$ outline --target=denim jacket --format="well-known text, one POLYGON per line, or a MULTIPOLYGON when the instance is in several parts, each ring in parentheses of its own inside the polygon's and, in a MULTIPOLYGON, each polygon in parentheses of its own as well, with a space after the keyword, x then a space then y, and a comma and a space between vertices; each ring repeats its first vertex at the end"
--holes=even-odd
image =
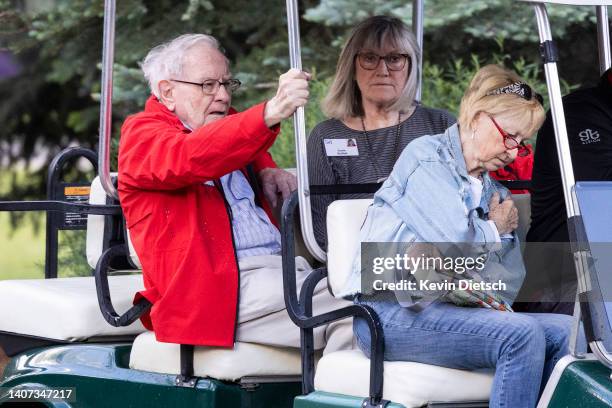
MULTIPOLYGON (((466 165, 461 148, 458 125, 455 124, 439 135, 421 137, 410 143, 404 150, 395 165, 389 177, 375 195, 360 233, 360 242, 377 242, 476 243, 483 249, 486 259, 484 268, 479 273, 483 278, 491 282, 500 280, 506 283, 506 291, 496 292, 508 303, 512 304, 522 284, 525 273, 517 235, 513 232, 511 238, 501 238, 501 245, 495 245, 497 235, 488 220, 488 204, 493 194, 498 191, 502 200, 511 194, 506 188, 489 177, 488 173, 483 174, 483 189, 480 203, 473 202, 466 165)), ((352 271, 345 284, 341 295, 346 296, 361 292, 361 247, 354 258, 352 271)))

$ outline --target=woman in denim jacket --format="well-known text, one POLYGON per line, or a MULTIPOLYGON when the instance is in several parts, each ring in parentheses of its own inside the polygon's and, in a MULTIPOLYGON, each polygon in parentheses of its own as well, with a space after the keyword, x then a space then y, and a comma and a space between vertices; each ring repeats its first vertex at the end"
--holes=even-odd
MULTIPOLYGON (((361 253, 356 257, 352 274, 346 283, 344 295, 358 294, 354 302, 373 307, 383 324, 385 343, 385 361, 411 361, 469 370, 495 367, 495 374, 489 407, 533 407, 556 362, 568 352, 571 317, 566 315, 512 313, 507 305, 512 303, 522 283, 525 271, 515 230, 518 224, 518 213, 507 190, 489 177, 488 173, 511 163, 523 148, 523 141, 536 132, 545 118, 540 97, 514 73, 492 64, 479 70, 462 99, 458 124, 450 127, 442 134, 419 138, 406 147, 389 177, 375 196, 361 231, 361 242, 473 243, 471 251, 483 256, 485 268, 478 272, 484 281, 502 281, 506 288, 491 295, 498 301, 472 302, 483 307, 460 307, 472 293, 459 290, 444 292, 429 304, 410 304, 390 291, 372 292, 362 287, 361 253)), ((354 329, 360 348, 369 355, 370 335, 365 321, 355 318, 354 329)))

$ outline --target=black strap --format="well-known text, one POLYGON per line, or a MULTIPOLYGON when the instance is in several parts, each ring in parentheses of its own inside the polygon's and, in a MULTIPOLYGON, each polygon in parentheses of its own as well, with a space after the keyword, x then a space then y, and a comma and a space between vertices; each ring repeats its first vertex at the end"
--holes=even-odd
POLYGON ((183 387, 194 388, 197 382, 197 379, 194 375, 194 346, 181 344, 180 347, 180 366, 181 374, 175 378, 175 386, 183 387))
POLYGON ((180 354, 181 374, 185 377, 193 377, 194 371, 194 360, 193 362, 194 354, 194 345, 186 345, 180 344, 180 354))
POLYGON ((587 251, 591 248, 589 248, 588 240, 582 219, 581 215, 576 215, 568 218, 567 224, 569 237, 572 253, 583 251, 587 251))
MULTIPOLYGON (((240 297, 240 275, 239 270, 240 270, 238 257, 237 253, 237 249, 233 226, 234 218, 232 209, 224 193, 223 187, 219 179, 213 181, 215 186, 218 190, 223 198, 228 217, 230 224, 230 231, 232 243, 232 247, 234 254, 236 269, 238 271, 237 278, 238 278, 237 305, 239 305, 240 297)), ((238 323, 239 308, 237 308, 236 313, 233 338, 235 343, 238 323)), ((255 197, 257 198, 257 193, 255 193, 255 197)))
MULTIPOLYGON (((379 190, 382 187, 382 183, 365 183, 361 184, 344 184, 322 185, 310 185, 310 195, 323 195, 346 194, 372 194, 379 190)), ((531 189, 531 180, 498 180, 499 183, 510 190, 531 189)))
POLYGON ((559 59, 559 53, 555 43, 551 40, 548 40, 540 43, 540 55, 542 59, 544 64, 557 62, 559 59))
POLYGON ((588 342, 601 340, 595 331, 595 326, 594 328, 590 304, 591 300, 589 298, 590 292, 586 292, 584 293, 579 293, 579 299, 581 311, 581 316, 583 324, 585 335, 588 342))
POLYGON ((250 185, 254 193, 254 202, 258 207, 263 208, 260 196, 261 188, 254 169, 253 164, 249 164, 246 166, 247 174, 247 178, 250 185))
POLYGON ((372 194, 376 192, 382 185, 382 183, 365 183, 361 184, 345 184, 323 185, 310 185, 310 195, 322 195, 345 194, 372 194))

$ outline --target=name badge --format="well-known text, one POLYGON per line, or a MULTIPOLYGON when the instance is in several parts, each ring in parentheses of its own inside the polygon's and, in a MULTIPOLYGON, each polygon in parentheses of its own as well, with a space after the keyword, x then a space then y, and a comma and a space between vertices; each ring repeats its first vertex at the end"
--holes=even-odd
POLYGON ((359 156, 358 148, 357 146, 356 139, 352 138, 347 139, 324 139, 324 144, 327 157, 350 156, 359 156))

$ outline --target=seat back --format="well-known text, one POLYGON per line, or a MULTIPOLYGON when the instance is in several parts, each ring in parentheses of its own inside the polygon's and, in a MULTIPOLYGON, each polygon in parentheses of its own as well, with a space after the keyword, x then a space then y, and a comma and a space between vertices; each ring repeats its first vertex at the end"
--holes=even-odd
MULTIPOLYGON (((592 322, 590 330, 596 340, 602 340, 608 354, 612 351, 612 275, 610 271, 612 267, 612 214, 609 209, 612 198, 612 181, 596 181, 586 182, 577 182, 573 192, 578 203, 581 216, 576 222, 581 222, 584 229, 584 237, 577 236, 580 240, 586 238, 591 259, 588 266, 587 275, 589 290, 587 294, 589 302, 588 316, 592 322)), ((585 242, 579 242, 580 246, 585 246, 585 242)))
MULTIPOLYGON (((357 252, 359 242, 360 229, 366 217, 368 208, 373 200, 369 199, 355 199, 351 200, 336 200, 328 207, 327 218, 328 243, 327 262, 329 287, 332 293, 339 293, 346 282, 351 272, 354 256, 357 252)), ((519 225, 516 231, 520 242, 524 242, 531 221, 530 194, 519 194, 512 196, 519 213, 519 225)))
POLYGON ((332 294, 340 293, 351 272, 354 257, 360 244, 360 229, 366 217, 368 208, 372 204, 373 199, 352 199, 348 200, 339 200, 332 202, 328 208, 327 217, 328 250, 327 255, 328 283, 332 294))
POLYGON ((522 243, 526 242, 526 236, 530 226, 531 220, 530 194, 514 194, 512 198, 518 210, 519 220, 519 224, 516 232, 520 242, 522 243))
MULTIPOLYGON (((95 270, 98 261, 106 248, 104 240, 108 241, 108 236, 109 232, 106 217, 102 215, 92 215, 88 215, 86 245, 86 255, 88 263, 95 270)), ((106 193, 103 188, 99 176, 92 181, 89 203, 99 205, 108 204, 106 193)), ((137 255, 133 247, 129 234, 129 230, 126 230, 129 252, 129 261, 136 269, 141 269, 141 265, 137 255)), ((117 173, 111 173, 111 178, 116 178, 117 173)))

